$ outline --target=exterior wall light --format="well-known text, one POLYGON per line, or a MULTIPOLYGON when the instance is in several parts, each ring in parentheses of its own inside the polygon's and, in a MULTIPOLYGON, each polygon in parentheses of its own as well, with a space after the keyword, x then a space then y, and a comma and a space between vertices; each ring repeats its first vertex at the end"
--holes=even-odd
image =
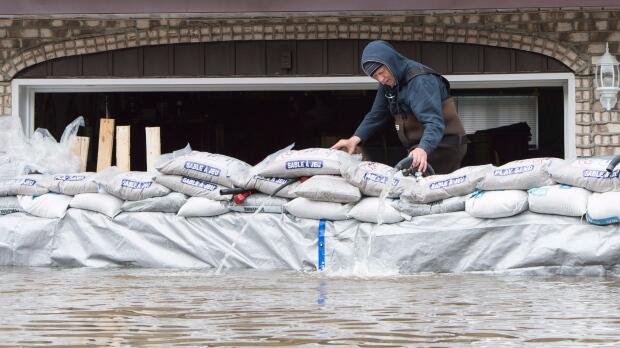
POLYGON ((606 52, 601 56, 596 64, 595 77, 596 95, 604 109, 608 111, 614 107, 617 101, 617 94, 620 89, 619 61, 614 56, 609 53, 608 42, 606 48, 606 52))

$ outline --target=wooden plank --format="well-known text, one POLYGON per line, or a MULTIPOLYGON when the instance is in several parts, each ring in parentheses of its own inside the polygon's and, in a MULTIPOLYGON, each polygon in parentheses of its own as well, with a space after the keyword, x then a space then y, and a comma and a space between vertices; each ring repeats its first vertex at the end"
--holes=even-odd
POLYGON ((155 171, 155 162, 161 154, 160 129, 160 127, 145 127, 146 139, 146 149, 147 167, 147 171, 155 171))
POLYGON ((107 118, 100 119, 99 140, 98 146, 97 165, 97 172, 101 171, 111 166, 112 158, 112 153, 114 133, 114 126, 115 120, 107 118))
POLYGON ((125 172, 130 171, 130 126, 116 126, 116 165, 119 170, 125 172))
POLYGON ((74 140, 72 148, 72 152, 80 159, 80 167, 79 172, 85 172, 88 158, 89 143, 90 139, 89 137, 76 136, 74 140))

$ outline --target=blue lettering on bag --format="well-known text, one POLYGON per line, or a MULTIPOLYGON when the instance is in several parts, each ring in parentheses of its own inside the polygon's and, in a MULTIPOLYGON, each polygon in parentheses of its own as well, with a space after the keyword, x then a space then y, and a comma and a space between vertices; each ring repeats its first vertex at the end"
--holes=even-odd
MULTIPOLYGON (((370 172, 366 172, 364 175, 363 179, 366 181, 371 181, 380 183, 384 184, 386 183, 388 178, 386 176, 370 172)), ((394 178, 393 177, 392 184, 394 186, 398 185, 399 181, 398 179, 394 178)))
POLYGON ((36 184, 36 180, 30 179, 24 179, 21 184, 23 186, 34 186, 36 184))
POLYGON ((617 170, 610 173, 605 170, 592 170, 586 169, 582 171, 582 176, 585 178, 609 179, 619 177, 620 171, 617 170))
POLYGON ((54 176, 54 180, 61 181, 81 181, 85 179, 86 177, 87 176, 79 175, 56 175, 58 176, 54 176))
POLYGON ((186 161, 183 168, 187 169, 200 172, 205 173, 212 176, 220 176, 221 170, 217 168, 196 162, 188 161, 186 161))
POLYGON ((466 179, 466 175, 454 178, 450 178, 445 180, 434 182, 429 185, 430 190, 446 188, 455 185, 459 184, 464 183, 466 179))
POLYGON ((198 187, 204 189, 208 191, 213 191, 217 189, 217 185, 211 183, 203 180, 191 178, 184 176, 181 179, 181 183, 196 187, 198 187))
POLYGON ((287 161, 285 164, 285 168, 288 170, 294 169, 309 168, 322 168, 323 166, 323 161, 317 160, 296 160, 294 161, 287 161))
POLYGON ((532 171, 534 169, 534 165, 526 165, 528 166, 512 167, 513 168, 498 169, 493 171, 493 176, 507 176, 511 175, 520 174, 532 171))
POLYGON ((143 190, 151 186, 152 182, 151 181, 147 182, 143 182, 130 180, 126 179, 122 179, 121 184, 122 187, 125 187, 131 189, 143 190))
POLYGON ((258 180, 270 182, 278 184, 284 184, 288 182, 288 179, 284 178, 271 177, 271 178, 260 176, 257 175, 256 178, 258 180))

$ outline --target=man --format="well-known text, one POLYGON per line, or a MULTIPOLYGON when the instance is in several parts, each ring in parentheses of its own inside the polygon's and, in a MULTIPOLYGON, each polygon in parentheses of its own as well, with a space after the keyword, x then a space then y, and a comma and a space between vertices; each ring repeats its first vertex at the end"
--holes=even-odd
POLYGON ((459 168, 467 149, 465 131, 456 111, 455 105, 449 93, 449 82, 435 71, 398 53, 388 42, 378 40, 369 43, 364 49, 361 62, 364 72, 380 83, 372 108, 366 115, 352 137, 340 140, 331 147, 335 149, 343 149, 350 153, 354 151, 357 145, 367 140, 388 121, 393 118, 399 138, 413 159, 412 168, 425 172, 429 162, 437 174, 449 173, 459 168))

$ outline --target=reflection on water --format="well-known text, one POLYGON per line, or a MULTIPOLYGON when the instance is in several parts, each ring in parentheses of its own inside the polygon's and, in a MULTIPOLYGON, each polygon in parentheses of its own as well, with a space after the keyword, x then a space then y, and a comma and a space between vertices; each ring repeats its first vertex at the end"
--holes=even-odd
POLYGON ((491 347, 532 345, 541 346, 616 346, 620 344, 620 279, 591 278, 508 277, 473 275, 422 275, 366 279, 327 277, 321 274, 305 274, 290 272, 233 271, 217 276, 211 271, 144 269, 92 269, 2 268, 0 272, 0 346, 176 346, 351 346, 355 345, 393 347, 414 345, 444 347, 471 345, 491 347))

